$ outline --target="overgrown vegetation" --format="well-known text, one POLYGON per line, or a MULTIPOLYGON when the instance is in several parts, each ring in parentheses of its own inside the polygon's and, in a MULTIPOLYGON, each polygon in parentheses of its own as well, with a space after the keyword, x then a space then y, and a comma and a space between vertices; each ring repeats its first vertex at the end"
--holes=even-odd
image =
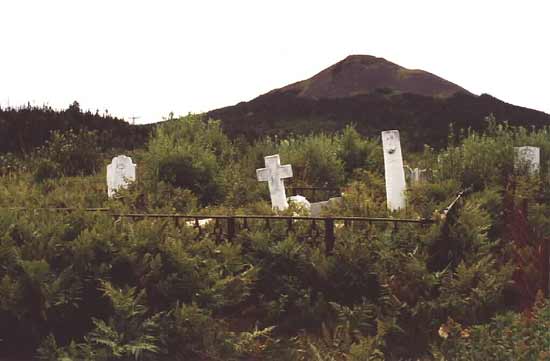
MULTIPOLYGON (((104 212, 54 212, 43 207, 104 207, 120 213, 272 214, 266 185, 255 180, 255 169, 264 166, 262 157, 280 152, 283 163, 293 164, 293 185, 343 187, 345 202, 326 211, 328 215, 386 216, 381 145, 377 139, 364 138, 351 126, 339 133, 263 139, 250 143, 228 139, 216 122, 192 116, 167 122, 156 130, 145 147, 129 153, 138 165, 138 181, 111 200, 106 199, 104 168, 112 154, 96 148, 94 139, 67 132, 54 134, 47 146, 30 157, 3 156, 0 183, 0 354, 46 360, 262 360, 541 360, 548 356, 550 305, 543 297, 545 271, 541 253, 548 236, 550 207, 541 199, 547 192, 550 145, 549 129, 530 131, 489 120, 486 133, 450 133, 451 144, 440 152, 427 147, 421 153, 405 154, 408 165, 431 169, 431 178, 408 191, 408 207, 391 216, 413 218, 434 217, 440 221, 430 226, 377 224, 337 227, 335 251, 327 255, 322 242, 309 234, 308 224, 296 222, 288 233, 286 223, 250 222, 231 242, 217 239, 215 232, 199 237, 192 224, 175 224, 172 219, 116 219, 104 212), (542 155, 540 176, 530 175, 513 166, 513 146, 540 146, 542 155), (471 187, 471 191, 453 213, 441 213, 461 189, 471 187)), ((215 231, 213 222, 205 230, 215 231)))
POLYGON ((44 146, 46 142, 51 139, 52 132, 64 133, 70 131, 77 133, 90 131, 99 134, 94 145, 102 150, 119 149, 131 149, 143 146, 150 134, 151 126, 145 125, 131 125, 120 119, 115 118, 109 115, 107 110, 101 112, 97 110, 93 113, 89 111, 82 111, 78 102, 74 101, 66 110, 57 111, 48 106, 37 107, 29 105, 18 108, 0 108, 0 153, 28 154, 38 147, 44 146))

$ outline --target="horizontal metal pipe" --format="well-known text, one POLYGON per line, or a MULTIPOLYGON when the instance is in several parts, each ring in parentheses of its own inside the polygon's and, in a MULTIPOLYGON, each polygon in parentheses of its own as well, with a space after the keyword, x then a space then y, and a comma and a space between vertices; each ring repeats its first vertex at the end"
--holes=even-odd
MULTIPOLYGON (((228 219, 232 218, 237 219, 259 219, 282 220, 300 220, 323 221, 329 219, 336 221, 381 222, 408 223, 423 223, 421 224, 435 223, 435 219, 411 219, 393 218, 371 217, 319 217, 297 216, 256 215, 195 215, 177 214, 139 213, 110 213, 108 216, 124 218, 172 218, 195 219, 228 219)), ((73 208, 67 207, 53 208, 41 207, 37 208, 19 207, 2 208, 12 210, 35 210, 58 211, 75 211, 98 212, 108 212, 113 211, 109 208, 73 208)))
POLYGON ((124 214, 123 213, 119 214, 114 213, 110 216, 117 217, 158 218, 173 218, 196 219, 205 219, 209 218, 214 219, 227 219, 231 218, 238 219, 259 219, 282 220, 301 220, 322 221, 327 219, 331 219, 335 221, 350 221, 383 222, 406 223, 435 223, 436 221, 432 219, 411 219, 391 218, 369 217, 318 217, 296 216, 285 216, 263 215, 194 215, 172 214, 142 214, 138 213, 124 214))

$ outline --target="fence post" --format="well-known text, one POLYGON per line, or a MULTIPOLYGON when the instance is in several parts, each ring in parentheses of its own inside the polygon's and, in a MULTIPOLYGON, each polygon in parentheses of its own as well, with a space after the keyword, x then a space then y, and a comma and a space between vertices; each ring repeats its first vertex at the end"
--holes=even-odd
POLYGON ((545 239, 542 246, 543 246, 542 254, 543 262, 543 270, 544 274, 543 278, 544 282, 544 286, 546 289, 546 295, 550 300, 550 238, 546 238, 548 239, 545 239))
POLYGON ((227 220, 227 226, 228 240, 231 241, 234 239, 236 231, 235 221, 235 217, 228 217, 227 220))
POLYGON ((324 219, 325 229, 325 251, 327 256, 331 254, 333 250, 335 241, 334 226, 334 219, 330 217, 328 217, 324 219))

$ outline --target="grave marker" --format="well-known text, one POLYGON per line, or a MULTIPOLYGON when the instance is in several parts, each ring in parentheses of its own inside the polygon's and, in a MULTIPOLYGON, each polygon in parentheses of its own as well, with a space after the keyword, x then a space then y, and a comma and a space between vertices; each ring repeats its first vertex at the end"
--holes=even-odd
POLYGON ((343 203, 343 198, 341 197, 332 197, 327 201, 323 201, 319 202, 311 203, 311 216, 314 217, 320 217, 322 213, 322 211, 328 208, 335 206, 341 206, 343 203))
POLYGON ((540 169, 540 147, 525 146, 520 147, 514 147, 515 153, 515 165, 516 169, 520 167, 526 166, 529 174, 532 175, 538 174, 540 169))
POLYGON ((426 180, 426 177, 427 169, 414 168, 408 167, 410 166, 405 166, 405 170, 406 168, 408 172, 408 179, 411 187, 416 185, 426 180))
POLYGON ((388 210, 394 211, 405 207, 405 196, 406 184, 400 143, 399 130, 390 130, 381 132, 384 157, 385 177, 387 201, 388 210))
POLYGON ((107 167, 107 175, 108 197, 112 198, 119 189, 123 188, 127 188, 129 182, 135 181, 136 177, 136 165, 132 161, 130 157, 124 155, 120 155, 113 158, 111 163, 107 167))
POLYGON ((265 159, 266 168, 257 169, 256 172, 258 181, 267 181, 269 188, 272 205, 273 210, 274 209, 284 210, 288 208, 288 204, 283 179, 292 177, 293 175, 291 165, 280 165, 280 158, 278 154, 275 155, 267 156, 263 159, 265 159))

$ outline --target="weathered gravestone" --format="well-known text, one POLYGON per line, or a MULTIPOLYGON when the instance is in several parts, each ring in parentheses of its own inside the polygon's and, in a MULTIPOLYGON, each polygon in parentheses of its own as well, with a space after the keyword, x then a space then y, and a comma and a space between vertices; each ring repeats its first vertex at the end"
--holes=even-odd
POLYGON ((540 148, 536 147, 528 146, 524 146, 520 147, 515 147, 515 165, 516 169, 526 169, 529 174, 534 175, 539 173, 540 167, 540 148))
POLYGON ((416 168, 412 168, 408 166, 405 166, 405 170, 406 168, 408 172, 408 177, 409 183, 411 187, 416 185, 426 180, 426 176, 427 170, 425 169, 416 168))
POLYGON ((123 188, 127 188, 129 182, 135 181, 136 177, 136 165, 132 161, 130 157, 124 155, 120 155, 113 158, 111 163, 107 167, 107 175, 108 197, 112 198, 119 189, 123 188))
POLYGON ((280 165, 280 158, 278 154, 275 155, 267 156, 263 159, 265 159, 266 168, 257 169, 256 172, 258 181, 267 181, 270 193, 272 208, 275 209, 284 210, 288 208, 288 204, 283 179, 292 177, 293 175, 291 165, 280 165))
POLYGON ((387 207, 392 211, 400 209, 405 207, 405 196, 406 184, 400 143, 399 130, 390 130, 381 132, 384 158, 387 207))
POLYGON ((332 197, 327 201, 323 201, 319 202, 311 203, 311 216, 313 217, 317 217, 321 216, 322 211, 325 209, 335 206, 341 206, 343 203, 343 198, 341 197, 332 197))

